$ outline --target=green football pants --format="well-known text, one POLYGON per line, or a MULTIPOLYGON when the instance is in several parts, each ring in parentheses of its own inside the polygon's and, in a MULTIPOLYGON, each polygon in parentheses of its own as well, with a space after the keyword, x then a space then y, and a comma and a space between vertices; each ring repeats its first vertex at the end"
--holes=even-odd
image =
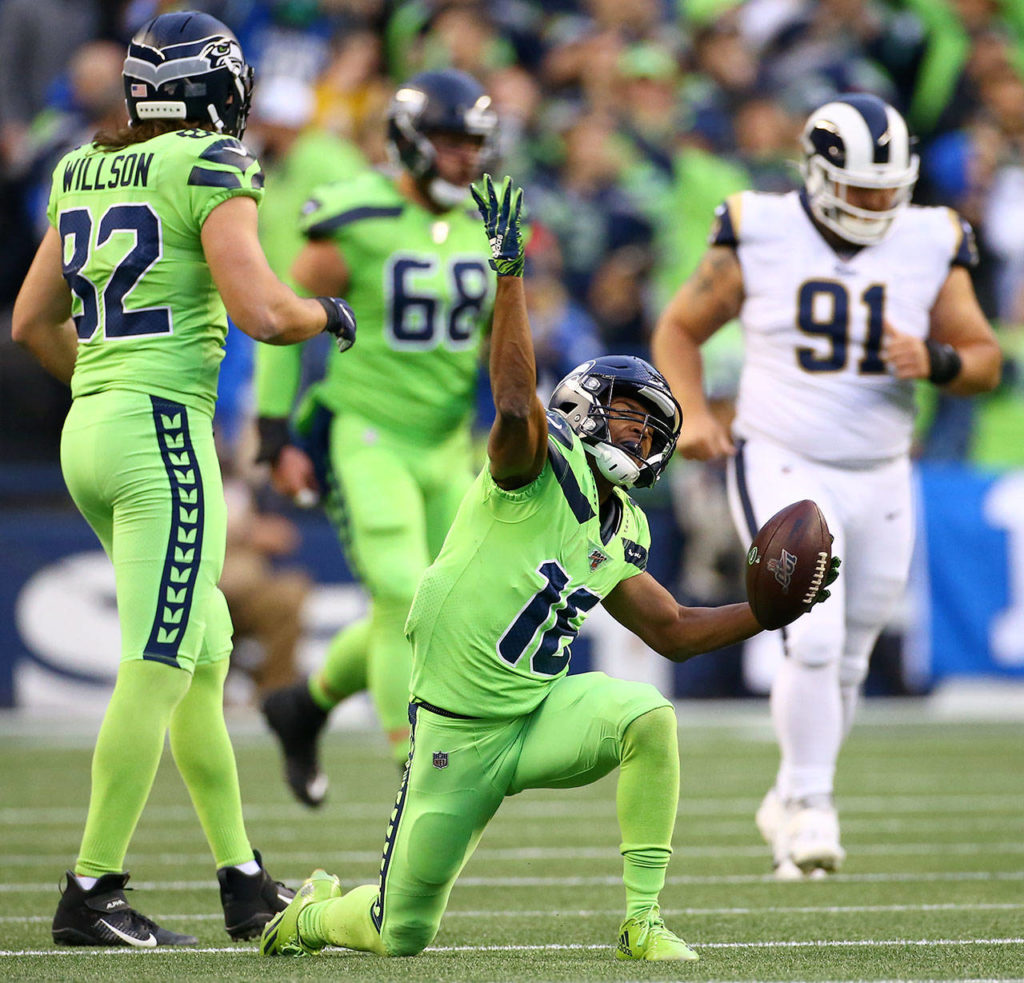
MULTIPOLYGON (((381 724, 387 732, 406 728, 412 651, 403 629, 420 576, 439 551, 471 479, 469 434, 462 429, 435 448, 409 442, 403 436, 378 430, 361 418, 343 413, 332 420, 330 431, 327 512, 345 549, 348 562, 369 593, 372 607, 367 642, 365 677, 381 724)), ((329 692, 335 683, 344 689, 344 679, 333 680, 330 662, 322 671, 329 692)), ((350 664, 344 670, 345 680, 354 677, 350 664)))
MULTIPOLYGON (((415 710, 411 762, 393 813, 385 846, 380 890, 370 914, 390 955, 414 954, 426 947, 435 936, 456 879, 504 797, 532 788, 567 788, 587 785, 606 775, 621 763, 624 731, 638 717, 660 707, 671 707, 668 701, 650 684, 625 681, 596 672, 563 677, 552 684, 544 701, 530 714, 510 720, 464 720, 448 718, 419 707, 415 710)), ((671 807, 674 816, 676 786, 671 807)))
POLYGON ((232 625, 225 600, 217 585, 223 568, 226 532, 226 510, 210 415, 176 402, 126 390, 112 390, 74 399, 64 426, 61 444, 61 466, 72 497, 114 564, 122 660, 147 659, 192 671, 197 662, 212 662, 230 656, 232 625))

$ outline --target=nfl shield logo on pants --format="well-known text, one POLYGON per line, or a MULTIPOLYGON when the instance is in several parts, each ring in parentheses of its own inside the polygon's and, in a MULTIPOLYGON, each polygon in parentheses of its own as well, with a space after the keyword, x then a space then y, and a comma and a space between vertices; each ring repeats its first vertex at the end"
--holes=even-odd
POLYGON ((437 751, 433 753, 433 766, 438 769, 445 769, 448 765, 448 752, 437 751))

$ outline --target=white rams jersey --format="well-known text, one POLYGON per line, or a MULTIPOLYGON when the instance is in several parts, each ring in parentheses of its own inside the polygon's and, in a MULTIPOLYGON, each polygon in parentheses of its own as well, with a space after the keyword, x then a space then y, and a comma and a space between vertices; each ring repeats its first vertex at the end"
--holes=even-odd
POLYGON ((897 217, 886 240, 860 249, 845 258, 834 251, 814 226, 801 191, 781 195, 747 191, 731 197, 719 208, 710 243, 734 246, 741 264, 745 297, 740 314, 746 343, 734 430, 738 438, 763 437, 814 460, 855 464, 895 458, 909 451, 915 409, 914 383, 892 377, 881 357, 883 324, 924 339, 929 333, 931 308, 953 265, 973 266, 977 257, 970 227, 948 208, 909 206, 897 217))

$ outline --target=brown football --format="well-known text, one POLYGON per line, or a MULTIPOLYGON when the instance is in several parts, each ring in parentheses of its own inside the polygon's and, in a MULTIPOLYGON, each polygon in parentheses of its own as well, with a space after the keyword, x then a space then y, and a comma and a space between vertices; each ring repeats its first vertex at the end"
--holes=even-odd
POLYGON ((766 629, 777 629, 789 624, 808 610, 828 571, 831 561, 831 536, 824 517, 816 503, 810 500, 803 500, 783 508, 768 520, 757 533, 747 555, 746 586, 748 601, 758 622, 766 629))

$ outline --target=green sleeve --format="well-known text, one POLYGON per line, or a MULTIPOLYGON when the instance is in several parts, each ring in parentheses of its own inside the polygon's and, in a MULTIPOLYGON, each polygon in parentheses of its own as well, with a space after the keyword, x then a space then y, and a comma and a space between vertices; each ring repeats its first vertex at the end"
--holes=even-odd
POLYGON ((241 142, 232 137, 222 137, 205 146, 192 165, 187 182, 189 207, 197 227, 201 228, 212 210, 230 197, 245 196, 253 198, 259 206, 263 198, 264 176, 258 161, 241 142))

